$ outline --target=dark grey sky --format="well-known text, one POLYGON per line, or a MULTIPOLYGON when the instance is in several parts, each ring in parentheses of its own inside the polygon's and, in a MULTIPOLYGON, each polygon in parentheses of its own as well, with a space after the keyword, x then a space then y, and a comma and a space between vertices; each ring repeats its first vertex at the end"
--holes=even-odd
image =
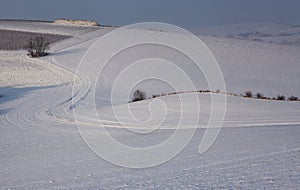
POLYGON ((253 22, 274 22, 300 20, 300 0, 104 0, 36 0, 1 0, 0 5, 0 18, 34 19, 45 20, 51 20, 59 18, 88 19, 97 21, 101 24, 114 25, 123 25, 147 21, 164 22, 177 25, 181 27, 189 28, 210 25, 230 24, 234 23, 253 22))

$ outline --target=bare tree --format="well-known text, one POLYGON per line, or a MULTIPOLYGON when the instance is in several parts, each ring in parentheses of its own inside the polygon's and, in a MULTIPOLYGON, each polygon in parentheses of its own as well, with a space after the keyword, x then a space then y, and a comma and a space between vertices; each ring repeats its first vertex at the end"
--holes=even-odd
POLYGON ((49 48, 50 43, 47 41, 46 41, 44 37, 40 36, 33 39, 31 38, 26 47, 28 52, 28 55, 32 57, 37 57, 46 56, 48 54, 47 51, 49 48))

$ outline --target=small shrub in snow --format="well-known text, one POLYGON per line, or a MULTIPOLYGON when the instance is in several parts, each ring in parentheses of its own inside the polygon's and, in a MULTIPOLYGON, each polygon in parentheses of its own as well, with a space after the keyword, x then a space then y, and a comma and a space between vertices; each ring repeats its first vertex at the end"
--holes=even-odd
POLYGON ((258 93, 256 95, 257 100, 258 99, 264 99, 266 98, 262 95, 264 94, 258 93))
POLYGON ((156 98, 162 96, 160 95, 152 95, 152 98, 156 98))
POLYGON ((166 95, 174 95, 178 93, 175 92, 173 92, 168 94, 166 95))
POLYGON ((277 100, 285 100, 285 96, 283 95, 278 95, 276 99, 277 100))
POLYGON ((270 97, 266 97, 264 96, 259 99, 270 100, 272 99, 270 97))
POLYGON ((254 97, 253 96, 251 91, 246 91, 244 97, 250 98, 254 97))
POLYGON ((290 101, 298 101, 299 100, 298 97, 292 96, 287 99, 290 101))
POLYGON ((139 90, 137 90, 133 93, 132 102, 144 100, 146 99, 146 93, 145 92, 138 89, 139 90))
POLYGON ((202 93, 210 93, 212 91, 208 90, 200 90, 197 92, 202 93))

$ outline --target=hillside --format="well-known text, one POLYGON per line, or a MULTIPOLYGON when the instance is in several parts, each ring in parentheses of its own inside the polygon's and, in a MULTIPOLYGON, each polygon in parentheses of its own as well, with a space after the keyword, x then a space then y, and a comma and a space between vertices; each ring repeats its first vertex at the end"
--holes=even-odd
MULTIPOLYGON (((208 56, 205 46, 199 49, 193 38, 179 32, 150 28, 127 28, 111 38, 107 34, 115 29, 110 27, 91 27, 60 25, 46 22, 19 21, 0 21, 0 29, 74 36, 52 45, 49 56, 37 59, 27 58, 24 51, 0 51, 0 69, 0 189, 149 189, 299 189, 300 141, 300 102, 261 100, 226 95, 221 93, 191 93, 191 88, 205 90, 209 87, 201 70, 181 50, 196 52, 196 56, 202 58, 208 56), (135 89, 143 89, 148 97, 157 94, 179 91, 186 92, 132 103, 128 103, 135 89), (148 43, 153 41, 176 42, 182 49, 170 48, 162 44, 148 43), (146 43, 133 43, 132 47, 125 42, 136 42, 141 39, 146 43), (98 47, 97 51, 86 51, 91 47, 98 47), (189 81, 195 85, 187 85, 189 81), (108 37, 98 41, 103 36, 108 37)), ((227 92, 239 94, 249 90, 273 97, 279 94, 300 96, 299 46, 293 45, 286 45, 220 36, 200 35, 200 39, 205 43, 215 57, 223 74, 227 92)), ((214 62, 203 59, 201 65, 214 62)), ((218 78, 214 70, 209 72, 214 78, 218 78)))

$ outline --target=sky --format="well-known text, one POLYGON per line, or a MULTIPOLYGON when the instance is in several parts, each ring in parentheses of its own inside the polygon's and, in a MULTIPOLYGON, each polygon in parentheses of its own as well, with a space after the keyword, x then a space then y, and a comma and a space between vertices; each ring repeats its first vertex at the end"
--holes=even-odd
POLYGON ((0 5, 0 19, 15 19, 54 20, 58 18, 78 19, 93 20, 105 25, 121 26, 141 22, 164 22, 186 28, 193 28, 205 26, 221 25, 250 22, 279 22, 300 21, 300 0, 69 0, 1 0, 0 5))

